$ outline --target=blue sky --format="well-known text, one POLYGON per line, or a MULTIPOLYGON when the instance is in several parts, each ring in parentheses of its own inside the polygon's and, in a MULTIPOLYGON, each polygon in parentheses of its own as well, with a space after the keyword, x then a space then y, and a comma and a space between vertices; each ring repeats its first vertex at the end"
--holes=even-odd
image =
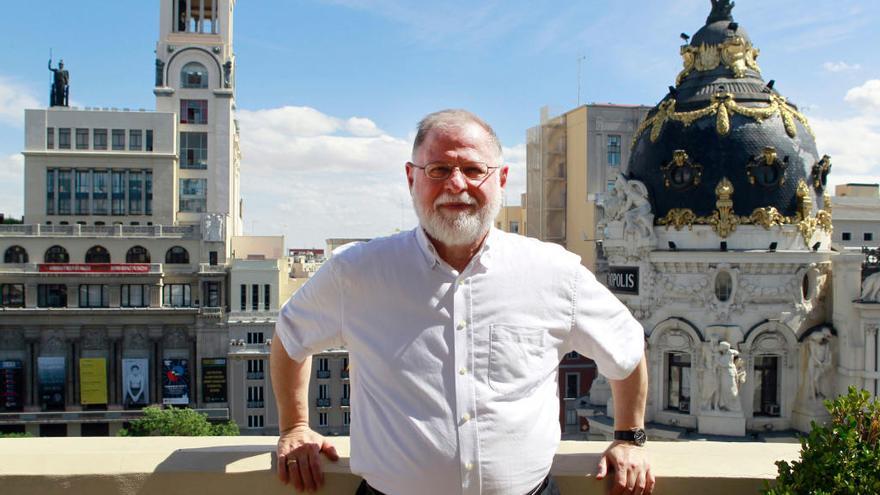
MULTIPOLYGON (((425 2, 390 0, 238 0, 235 15, 235 50, 237 58, 237 103, 243 150, 242 176, 247 234, 285 234, 289 246, 321 246, 326 237, 380 236, 415 224, 402 174, 416 120, 426 113, 443 107, 466 107, 480 114, 496 127, 513 170, 508 199, 515 204, 524 188, 525 130, 537 124, 540 108, 547 104, 553 114, 568 110, 577 104, 577 59, 583 55, 581 101, 654 105, 680 69, 679 32, 693 33, 705 22, 709 0, 532 2, 523 1, 425 2)), ((153 64, 159 17, 157 1, 113 2, 9 2, 0 23, 4 43, 0 53, 0 211, 20 216, 22 208, 22 108, 46 105, 49 77, 46 67, 50 47, 71 72, 71 97, 78 106, 154 108, 153 64)), ((765 80, 776 79, 776 88, 805 111, 818 136, 819 151, 833 156, 832 182, 879 180, 880 170, 880 82, 880 2, 870 0, 808 1, 785 0, 771 1, 739 0, 733 14, 761 51, 759 60, 765 80)))

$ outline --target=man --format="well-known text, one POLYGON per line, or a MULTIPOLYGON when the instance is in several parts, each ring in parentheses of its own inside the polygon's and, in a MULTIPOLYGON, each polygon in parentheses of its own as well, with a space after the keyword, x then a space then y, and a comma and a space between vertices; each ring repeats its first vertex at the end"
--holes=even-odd
POLYGON ((623 306, 579 263, 579 258, 557 246, 491 228, 499 209, 509 167, 502 164, 500 143, 489 125, 466 110, 446 110, 429 115, 420 122, 406 174, 420 226, 412 231, 355 245, 337 253, 286 303, 279 316, 271 359, 272 380, 279 410, 278 477, 310 492, 322 485, 319 453, 335 460, 336 452, 326 440, 308 427, 309 355, 328 347, 345 344, 349 352, 352 389, 351 470, 365 478, 357 494, 551 494, 559 491, 548 475, 559 440, 557 366, 563 355, 574 350, 594 359, 602 373, 610 379, 615 402, 615 427, 626 439, 613 442, 600 461, 598 477, 604 477, 608 467, 616 470, 613 493, 651 493, 654 482, 641 442, 647 385, 643 330, 623 306))

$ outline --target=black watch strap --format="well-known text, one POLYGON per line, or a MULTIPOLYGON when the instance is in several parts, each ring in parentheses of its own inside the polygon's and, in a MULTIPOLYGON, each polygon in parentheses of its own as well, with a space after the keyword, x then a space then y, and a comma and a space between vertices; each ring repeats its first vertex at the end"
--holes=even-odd
POLYGON ((614 440, 617 440, 630 442, 638 446, 644 445, 647 441, 647 437, 644 429, 640 428, 633 428, 629 430, 614 430, 614 440))

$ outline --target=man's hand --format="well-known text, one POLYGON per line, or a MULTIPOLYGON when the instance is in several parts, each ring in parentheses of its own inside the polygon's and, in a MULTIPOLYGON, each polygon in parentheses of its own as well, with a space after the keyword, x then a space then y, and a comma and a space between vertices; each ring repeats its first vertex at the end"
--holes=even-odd
POLYGON ((321 435, 311 430, 308 426, 302 425, 282 431, 277 444, 277 473, 281 482, 285 484, 292 482, 297 491, 316 491, 322 487, 324 480, 320 465, 319 453, 323 453, 329 460, 336 462, 339 457, 334 447, 321 435))
POLYGON ((627 442, 615 441, 607 448, 599 462, 598 467, 597 479, 604 479, 610 467, 615 473, 611 491, 611 495, 647 495, 652 494, 656 479, 651 471, 648 457, 645 447, 638 447, 627 442))

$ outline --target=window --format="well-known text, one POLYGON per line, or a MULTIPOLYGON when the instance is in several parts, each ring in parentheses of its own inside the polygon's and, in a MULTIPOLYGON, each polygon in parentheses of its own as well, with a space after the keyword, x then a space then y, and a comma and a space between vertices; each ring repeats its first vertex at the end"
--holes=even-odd
POLYGON ((269 312, 270 308, 270 303, 271 295, 270 284, 265 284, 264 287, 264 310, 269 312))
POLYGON ((247 344, 261 344, 265 342, 263 332, 247 332, 247 344))
POLYGON ((38 290, 38 299, 37 303, 38 307, 67 307, 67 296, 66 294, 67 286, 63 284, 39 284, 37 288, 38 290))
POLYGON ((732 279, 729 273, 725 271, 721 271, 716 275, 715 284, 715 294, 717 299, 722 302, 725 302, 729 300, 732 290, 732 279))
POLYGON ((58 128, 58 149, 70 149, 71 142, 70 141, 70 128, 58 128))
MULTIPOLYGON (((152 170, 148 170, 144 172, 145 178, 145 184, 144 215, 152 215, 152 170)), ((148 226, 152 224, 148 222, 148 226)))
POLYGON ((566 359, 578 359, 580 356, 578 352, 576 351, 572 351, 568 353, 565 356, 566 359))
POLYGON ((142 136, 142 131, 138 129, 139 130, 129 130, 129 150, 136 151, 141 151, 143 147, 142 136))
POLYGON ((58 214, 69 215, 71 211, 71 170, 60 170, 58 173, 58 196, 59 200, 58 205, 58 214))
POLYGON ((5 250, 3 261, 5 263, 28 263, 28 255, 26 250, 20 246, 16 245, 10 247, 5 250))
POLYGON ((240 311, 246 311, 247 307, 247 284, 240 284, 240 311))
POLYGON ((842 241, 850 241, 852 236, 851 232, 842 232, 842 241))
POLYGON ((169 307, 187 307, 191 306, 191 288, 189 284, 168 284, 163 287, 163 305, 169 307))
POLYGON ((252 295, 251 293, 252 309, 254 312, 259 310, 259 284, 252 284, 252 295))
POLYGON ((146 132, 145 136, 145 151, 153 151, 153 131, 149 129, 144 132, 146 132))
POLYGON ((46 211, 47 215, 53 215, 55 212, 55 181, 56 171, 48 168, 46 178, 46 211))
POLYGON ((69 263, 69 257, 68 253, 64 247, 56 245, 51 247, 45 252, 44 259, 44 263, 69 263))
POLYGON ((132 284, 121 285, 121 307, 146 307, 150 306, 150 285, 132 284))
POLYGON ((108 286, 99 284, 81 284, 79 287, 79 307, 84 308, 88 308, 109 307, 109 303, 108 286))
POLYGON ((181 73, 181 88, 208 88, 208 76, 207 69, 202 64, 195 62, 191 62, 183 66, 181 73))
POLYGON ((216 251, 209 251, 209 265, 214 266, 218 265, 218 252, 216 251))
POLYGON ((89 215, 90 197, 90 179, 91 173, 87 170, 77 170, 75 173, 75 214, 80 215, 89 215))
POLYGON ((866 241, 873 241, 873 233, 871 232, 866 232, 864 233, 863 234, 863 240, 866 241))
POLYGON ((615 186, 615 181, 608 180, 606 186, 606 192, 611 192, 614 190, 615 186))
POLYGON ((208 156, 207 145, 207 133, 203 132, 180 132, 180 168, 185 169, 206 169, 208 156))
POLYGON ((344 411, 343 414, 343 425, 347 427, 348 426, 350 426, 351 420, 351 415, 350 411, 344 411))
POLYGON ((621 160, 621 135, 607 135, 607 162, 609 166, 619 167, 621 160))
MULTIPOLYGON (((89 129, 81 128, 77 128, 75 132, 76 140, 76 149, 81 150, 89 149, 89 129)), ((97 142, 96 144, 96 150, 97 148, 97 142)))
POLYGON ((25 307, 25 289, 23 284, 0 284, 0 307, 25 307))
POLYGON ((318 358, 318 370, 321 371, 329 371, 329 358, 325 358, 321 357, 323 358, 318 358))
POLYGON ((691 367, 690 353, 666 353, 667 363, 666 404, 666 409, 686 413, 690 413, 690 371, 691 367))
POLYGON ((99 150, 107 150, 107 129, 94 129, 93 133, 94 135, 94 149, 99 150))
POLYGON ((180 124, 208 124, 208 111, 207 100, 200 100, 180 99, 180 124))
POLYGON ((319 426, 324 427, 328 426, 328 413, 325 412, 321 412, 318 414, 319 418, 319 426))
POLYGON ((54 147, 55 135, 54 128, 52 127, 48 127, 47 129, 47 133, 46 137, 47 139, 46 143, 47 149, 53 149, 54 147))
POLYGON ((92 175, 93 179, 92 183, 93 187, 92 192, 92 214, 97 215, 108 215, 108 199, 109 172, 105 170, 94 171, 92 175))
POLYGON ((112 129, 112 150, 125 150, 125 129, 112 129))
POLYGON ((129 171, 128 178, 128 198, 129 202, 128 213, 133 215, 142 214, 142 173, 139 171, 129 171))
POLYGON ((329 388, 328 384, 319 384, 318 387, 318 398, 321 399, 325 399, 329 398, 329 388))
POLYGON ((248 397, 247 408, 260 408, 264 407, 264 386, 248 386, 248 397))
POLYGON ((141 246, 137 245, 129 249, 126 254, 126 263, 150 263, 150 256, 149 251, 145 248, 141 246))
POLYGON ((578 373, 566 373, 565 378, 566 381, 565 386, 565 392, 564 399, 576 399, 579 395, 579 387, 580 377, 578 373))
POLYGON ((343 384, 343 389, 342 398, 345 399, 349 399, 350 397, 350 384, 346 383, 343 384))
POLYGON ((188 251, 184 248, 179 246, 175 246, 166 251, 165 264, 189 264, 189 258, 188 251))
POLYGON ((262 428, 264 425, 264 415, 248 415, 248 428, 262 428))
POLYGON ((265 378, 264 365, 265 361, 261 359, 248 359, 247 362, 247 379, 254 379, 256 380, 265 378))
POLYGON ((206 211, 206 197, 207 179, 179 179, 180 183, 180 199, 179 210, 182 212, 202 212, 206 211))
POLYGON ((125 171, 113 171, 111 176, 112 200, 112 215, 125 215, 125 171))
POLYGON ((509 223, 509 232, 512 233, 519 233, 519 221, 515 220, 510 220, 509 223))
POLYGON ((753 403, 753 411, 756 416, 767 416, 776 417, 780 416, 780 399, 779 364, 779 356, 771 355, 759 355, 755 357, 754 366, 754 373, 755 379, 753 403))
POLYGON ((567 409, 566 412, 566 425, 576 425, 577 423, 577 410, 575 409, 567 409))
POLYGON ((205 282, 205 290, 206 298, 205 296, 206 307, 212 307, 216 308, 221 306, 220 301, 220 282, 211 281, 213 282, 205 282))
POLYGON ((110 263, 111 261, 110 253, 104 247, 100 246, 93 246, 86 252, 85 259, 85 263, 110 263))

